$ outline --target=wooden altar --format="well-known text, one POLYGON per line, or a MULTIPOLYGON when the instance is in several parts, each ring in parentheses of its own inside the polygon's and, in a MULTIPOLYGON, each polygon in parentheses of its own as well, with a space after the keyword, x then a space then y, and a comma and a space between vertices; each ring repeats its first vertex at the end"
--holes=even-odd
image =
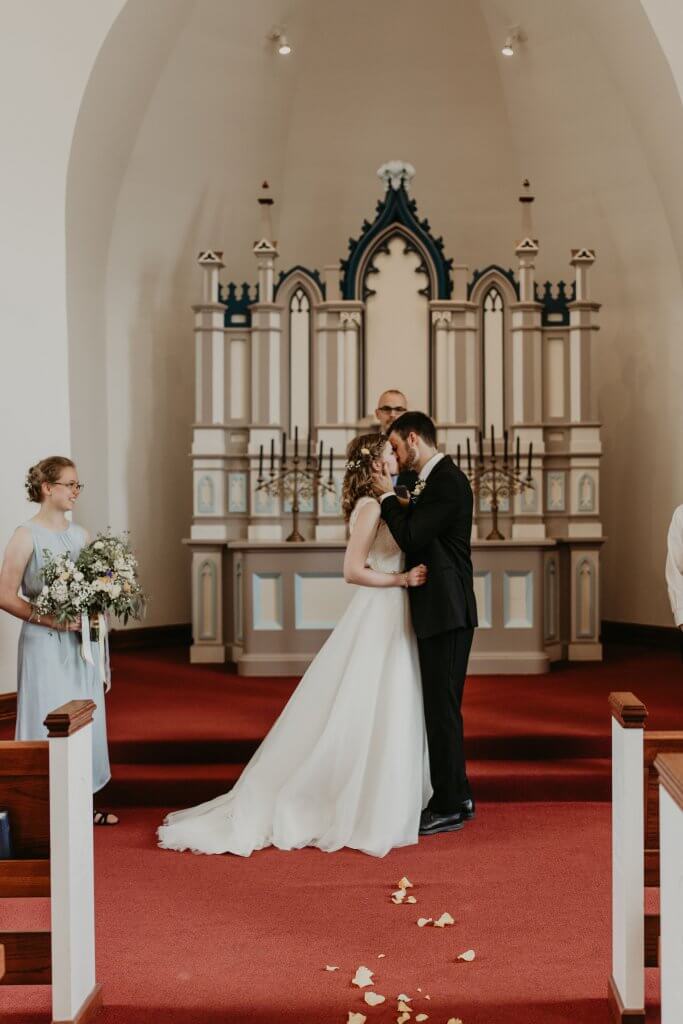
POLYGON ((260 197, 262 236, 253 248, 259 276, 256 286, 220 283, 221 251, 202 251, 203 298, 194 308, 196 375, 192 454, 194 511, 189 545, 192 551, 193 661, 234 662, 243 676, 302 672, 329 632, 353 590, 340 577, 345 533, 339 502, 346 443, 361 430, 368 430, 377 395, 388 386, 404 390, 412 407, 428 410, 436 421, 440 448, 453 456, 477 447, 480 430, 501 451, 506 430, 512 447, 533 445, 532 488, 501 505, 498 522, 506 540, 485 542, 492 517, 484 499, 476 503, 473 536, 475 583, 480 620, 471 662, 472 672, 544 672, 551 661, 600 658, 600 550, 603 540, 599 509, 600 431, 590 364, 599 307, 589 296, 589 272, 596 256, 590 249, 572 249, 573 283, 538 285, 534 273, 539 244, 532 236, 530 194, 522 193, 522 236, 515 248, 517 272, 495 264, 473 271, 448 259, 410 194, 412 166, 394 161, 378 171, 385 189, 372 222, 364 220, 359 238, 350 240, 348 257, 320 272, 298 266, 274 275, 278 252, 270 224, 271 197, 265 188, 260 197), (304 543, 286 544, 291 517, 287 501, 256 489, 260 452, 292 452, 296 431, 302 445, 330 452, 332 487, 312 496, 298 514, 304 543))

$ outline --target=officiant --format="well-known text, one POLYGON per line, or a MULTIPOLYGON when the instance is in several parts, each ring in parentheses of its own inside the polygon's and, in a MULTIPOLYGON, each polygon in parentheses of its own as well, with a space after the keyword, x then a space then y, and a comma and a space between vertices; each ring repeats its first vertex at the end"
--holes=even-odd
MULTIPOLYGON (((375 413, 378 422, 380 431, 387 436, 394 421, 400 416, 407 411, 407 398, 399 389, 387 389, 379 396, 375 413)), ((409 501, 411 492, 417 481, 417 473, 413 470, 404 470, 392 478, 397 497, 402 501, 409 501)))

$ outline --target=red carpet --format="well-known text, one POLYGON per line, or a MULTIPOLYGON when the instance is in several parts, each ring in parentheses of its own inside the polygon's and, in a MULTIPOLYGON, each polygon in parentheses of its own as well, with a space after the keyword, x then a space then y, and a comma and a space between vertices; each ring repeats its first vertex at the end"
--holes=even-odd
MULTIPOLYGON (((467 682, 464 706, 467 754, 473 783, 478 799, 499 801, 566 800, 608 800, 610 787, 610 719, 606 701, 610 690, 632 690, 648 705, 652 728, 683 728, 680 690, 683 667, 675 652, 653 653, 614 652, 605 663, 563 666, 544 676, 472 677, 467 682)), ((118 653, 114 661, 114 687, 108 698, 109 738, 115 777, 102 799, 120 805, 176 807, 209 799, 229 788, 280 711, 297 681, 278 679, 242 679, 217 666, 189 666, 186 651, 118 653)))
MULTIPOLYGON (((452 1017, 473 1024, 607 1024, 606 979, 609 972, 609 691, 631 689, 648 704, 652 728, 683 728, 680 662, 674 654, 614 653, 605 664, 564 667, 542 677, 474 677, 468 680, 465 707, 468 753, 480 814, 462 833, 431 838, 379 861, 346 850, 330 856, 311 849, 288 854, 267 849, 247 860, 162 852, 155 847, 154 830, 165 811, 221 792, 235 778, 289 695, 294 681, 239 679, 218 668, 189 666, 183 652, 118 653, 108 711, 114 779, 105 796, 111 806, 123 807, 120 827, 96 830, 98 972, 106 993, 101 1024, 228 1024, 346 1022, 349 1009, 366 1013, 369 1024, 394 1024, 398 992, 412 996, 415 1013, 429 1014, 427 1024, 442 1024, 452 1017), (368 1008, 349 981, 361 963, 376 971, 376 991, 388 997, 386 1005, 368 1008), (416 884, 417 906, 394 907, 387 896, 404 873, 416 884), (447 910, 457 919, 454 927, 417 929, 417 916, 434 917, 447 910), (473 964, 455 962, 456 955, 471 947, 477 952, 473 964), (340 965, 337 973, 324 972, 324 964, 340 965)), ((50 990, 0 987, 0 1016, 10 1024, 47 1024, 50 990)), ((3 901, 0 907, 4 927, 45 927, 45 902, 3 901)), ((656 1021, 657 972, 649 972, 650 1021, 656 1021)))
MULTIPOLYGON (((363 1010, 362 996, 349 982, 361 963, 377 973, 375 991, 392 998, 388 1006, 365 1009, 369 1024, 396 1021, 395 996, 404 991, 433 1024, 458 1016, 467 1024, 608 1024, 605 987, 609 952, 608 805, 582 804, 487 805, 463 833, 431 838, 379 861, 350 851, 329 855, 311 850, 289 853, 267 850, 247 860, 160 852, 152 843, 159 814, 151 809, 127 811, 122 827, 97 832, 98 963, 107 1006, 101 1024, 223 1024, 232 1021, 252 1024, 346 1022, 348 1010, 363 1010), (418 905, 396 907, 387 895, 404 873, 414 882, 418 905), (419 929, 417 916, 437 917, 447 909, 457 921, 453 927, 419 929), (455 963, 458 953, 474 948, 474 963, 455 963), (339 972, 325 973, 324 964, 339 965, 339 972)), ((7 1024, 33 1024, 47 1020, 48 990, 0 990, 0 1014, 7 1024)))

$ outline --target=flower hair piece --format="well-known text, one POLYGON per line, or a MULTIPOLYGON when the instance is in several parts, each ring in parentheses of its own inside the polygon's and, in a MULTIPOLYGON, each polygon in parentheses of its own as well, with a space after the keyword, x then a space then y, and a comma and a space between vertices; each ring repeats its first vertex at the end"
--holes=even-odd
POLYGON ((362 447, 360 450, 360 454, 362 458, 347 461, 344 466, 345 470, 356 469, 361 467, 371 454, 370 450, 366 447, 362 447))

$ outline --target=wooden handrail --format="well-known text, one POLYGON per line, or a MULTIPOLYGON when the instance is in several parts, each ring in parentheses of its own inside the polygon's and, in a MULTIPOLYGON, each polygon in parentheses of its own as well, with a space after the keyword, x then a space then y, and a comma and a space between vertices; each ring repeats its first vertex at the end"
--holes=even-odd
POLYGON ((657 756, 654 766, 659 775, 660 782, 681 809, 683 809, 683 753, 664 753, 657 756))
POLYGON ((609 698, 609 704, 612 715, 624 728, 643 728, 648 713, 644 704, 631 692, 611 692, 609 698))
POLYGON ((48 730, 48 737, 52 738, 69 736, 81 729, 92 721, 96 705, 92 700, 73 700, 61 706, 49 714, 45 719, 44 724, 48 730))

